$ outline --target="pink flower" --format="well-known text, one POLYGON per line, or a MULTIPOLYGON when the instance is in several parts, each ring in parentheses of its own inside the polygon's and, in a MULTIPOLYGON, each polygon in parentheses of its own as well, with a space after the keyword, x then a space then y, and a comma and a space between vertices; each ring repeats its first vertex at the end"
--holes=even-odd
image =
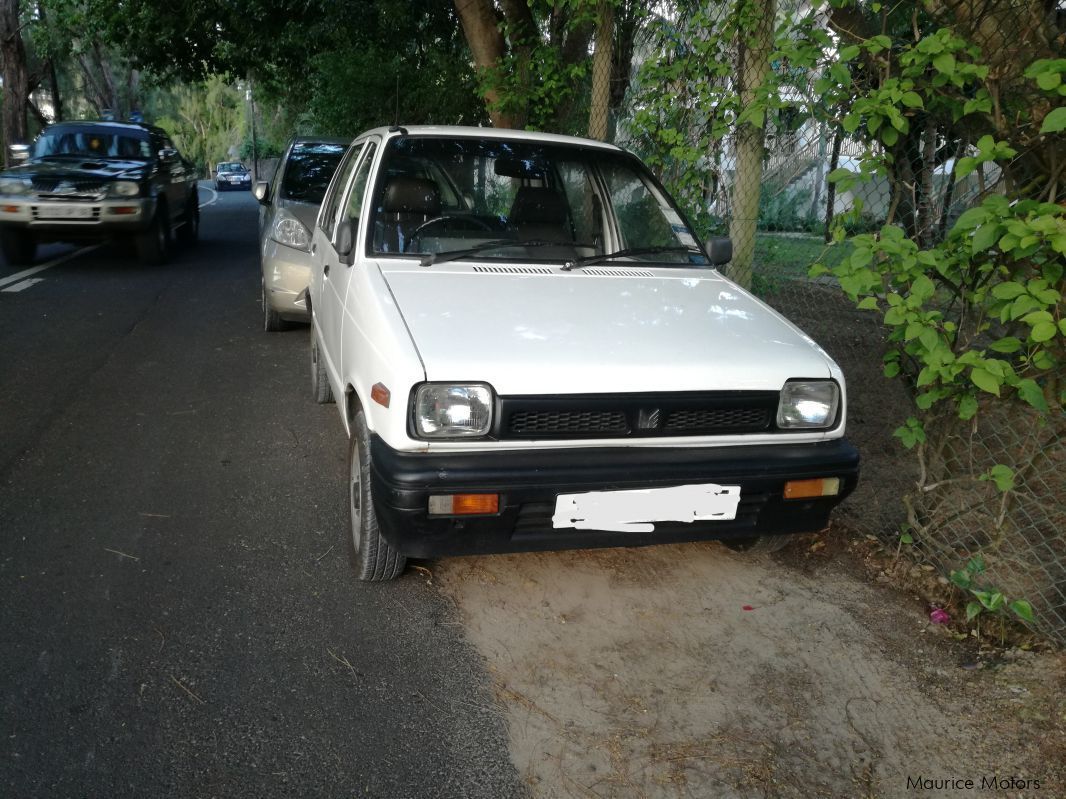
POLYGON ((944 610, 940 608, 935 608, 930 612, 929 617, 932 624, 946 624, 950 622, 951 618, 949 614, 944 610))

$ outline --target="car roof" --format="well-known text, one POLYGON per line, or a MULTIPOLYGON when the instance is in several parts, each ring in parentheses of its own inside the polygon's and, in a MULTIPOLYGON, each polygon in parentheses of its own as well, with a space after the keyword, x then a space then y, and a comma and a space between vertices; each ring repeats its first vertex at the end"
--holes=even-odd
POLYGON ((346 146, 352 142, 354 137, 334 137, 301 135, 292 138, 291 144, 334 144, 346 146))
POLYGON ((140 133, 152 132, 163 135, 168 135, 164 130, 158 127, 141 123, 126 123, 102 120, 66 120, 46 126, 45 131, 70 128, 91 128, 100 127, 113 129, 117 132, 140 133))
POLYGON ((528 141, 594 148, 616 152, 624 152, 620 147, 601 141, 558 134, 486 127, 419 125, 381 127, 362 132, 357 138, 374 134, 387 138, 400 136, 423 137, 450 137, 503 139, 528 141))

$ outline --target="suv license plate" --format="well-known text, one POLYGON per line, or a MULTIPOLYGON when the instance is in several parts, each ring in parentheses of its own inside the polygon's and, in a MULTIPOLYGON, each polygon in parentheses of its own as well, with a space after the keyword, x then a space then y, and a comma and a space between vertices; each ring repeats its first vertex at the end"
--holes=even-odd
POLYGON ((654 522, 677 521, 685 522, 702 521, 726 521, 735 519, 740 498, 740 485, 725 486, 714 484, 696 484, 663 488, 610 491, 558 495, 553 520, 553 527, 626 532, 653 532, 654 522))
POLYGON ((94 210, 92 206, 80 205, 42 205, 37 207, 37 218, 42 219, 61 219, 84 218, 92 218, 94 210))

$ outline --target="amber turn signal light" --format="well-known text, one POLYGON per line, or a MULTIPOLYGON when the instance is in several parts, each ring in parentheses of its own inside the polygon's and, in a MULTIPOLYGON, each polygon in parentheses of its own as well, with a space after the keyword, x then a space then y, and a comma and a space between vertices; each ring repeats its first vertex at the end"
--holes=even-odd
POLYGON ((840 478, 832 477, 803 480, 795 480, 786 482, 784 492, 784 499, 796 499, 813 498, 838 495, 840 491, 840 478))
POLYGON ((428 508, 430 514, 441 515, 477 515, 496 514, 499 510, 499 494, 458 494, 456 495, 435 495, 429 497, 428 508))
POLYGON ((387 387, 383 384, 379 382, 372 386, 371 393, 371 399, 375 402, 387 408, 389 407, 391 397, 391 393, 387 387))

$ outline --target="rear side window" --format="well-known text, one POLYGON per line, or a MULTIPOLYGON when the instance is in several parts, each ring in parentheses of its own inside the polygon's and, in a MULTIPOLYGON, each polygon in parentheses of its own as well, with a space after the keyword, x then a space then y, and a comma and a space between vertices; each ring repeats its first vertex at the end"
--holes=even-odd
POLYGON ((294 145, 285 165, 285 170, 281 180, 280 191, 280 198, 312 204, 320 204, 343 157, 346 149, 344 145, 315 143, 294 145))

